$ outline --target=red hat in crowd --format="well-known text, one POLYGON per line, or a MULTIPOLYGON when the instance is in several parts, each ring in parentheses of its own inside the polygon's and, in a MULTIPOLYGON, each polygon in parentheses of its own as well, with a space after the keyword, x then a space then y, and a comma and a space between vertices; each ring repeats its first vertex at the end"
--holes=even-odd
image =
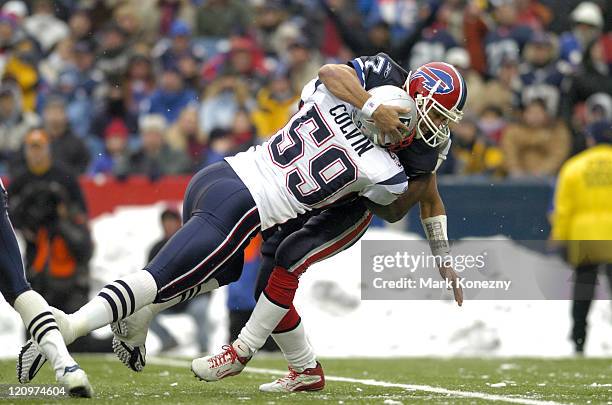
POLYGON ((104 134, 105 139, 112 137, 119 137, 124 139, 128 137, 129 131, 122 119, 114 118, 109 124, 106 128, 104 134))

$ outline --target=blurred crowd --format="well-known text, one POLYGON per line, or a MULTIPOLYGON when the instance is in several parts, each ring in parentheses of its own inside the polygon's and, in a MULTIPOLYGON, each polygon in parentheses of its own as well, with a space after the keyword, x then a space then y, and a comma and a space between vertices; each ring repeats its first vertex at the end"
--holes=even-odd
POLYGON ((342 63, 355 56, 385 51, 408 70, 435 59, 455 64, 466 77, 469 92, 464 122, 454 127, 452 154, 441 170, 446 174, 525 177, 554 176, 567 158, 588 146, 591 139, 609 134, 612 120, 612 6, 610 1, 496 0, 124 0, 0 0, 0 175, 19 176, 28 169, 25 140, 33 129, 49 144, 52 159, 65 169, 79 175, 109 175, 121 178, 137 174, 156 179, 161 176, 193 173, 200 168, 263 141, 275 133, 295 111, 302 86, 315 76, 323 63, 342 63))

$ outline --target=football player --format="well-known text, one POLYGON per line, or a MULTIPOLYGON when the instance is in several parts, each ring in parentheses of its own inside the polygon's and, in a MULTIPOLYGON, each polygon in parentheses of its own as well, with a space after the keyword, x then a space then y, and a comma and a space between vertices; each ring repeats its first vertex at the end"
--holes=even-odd
MULTIPOLYGON (((57 381, 67 388, 70 395, 80 397, 91 397, 93 392, 86 374, 69 354, 54 317, 47 302, 40 294, 32 290, 26 279, 21 256, 18 245, 8 214, 8 196, 3 184, 0 179, 0 253, 0 291, 4 297, 20 315, 28 331, 32 338, 21 351, 20 358, 28 350, 30 346, 34 346, 50 360, 54 370, 57 381)), ((29 380, 28 370, 17 368, 18 380, 23 383, 29 380)))
MULTIPOLYGON (((434 255, 444 256, 449 253, 444 206, 438 192, 434 173, 448 151, 450 144, 448 123, 460 121, 467 93, 463 78, 453 66, 439 62, 427 63, 409 75, 384 53, 371 57, 363 57, 352 60, 349 65, 325 65, 319 73, 319 79, 334 95, 350 103, 356 102, 360 92, 388 84, 403 87, 416 102, 418 117, 416 132, 398 143, 387 145, 389 149, 397 151, 408 176, 412 176, 408 191, 392 203, 384 206, 365 200, 352 203, 350 207, 333 208, 311 218, 295 231, 279 229, 276 235, 266 241, 261 250, 265 257, 269 251, 274 251, 274 261, 268 260, 267 272, 272 268, 268 281, 249 320, 234 343, 224 346, 221 353, 196 359, 192 362, 192 370, 200 379, 214 381, 240 373, 252 356, 272 333, 289 363, 290 372, 286 377, 260 387, 264 391, 318 390, 324 387, 323 372, 307 342, 300 318, 293 304, 300 276, 312 263, 332 255, 354 243, 365 231, 371 217, 370 211, 390 222, 400 220, 414 203, 420 202, 422 223, 434 255)), ((461 288, 455 282, 457 275, 452 268, 440 268, 441 276, 453 283, 456 302, 461 306, 463 298, 461 288)))
MULTIPOLYGON (((337 91, 332 93, 319 79, 310 82, 303 90, 301 107, 282 130, 268 141, 203 169, 192 178, 185 193, 183 208, 184 224, 145 268, 108 284, 89 302, 72 315, 53 310, 66 344, 100 327, 126 318, 150 304, 157 304, 151 311, 165 308, 201 292, 215 289, 238 279, 242 270, 244 249, 254 235, 314 210, 318 210, 359 195, 381 207, 389 205, 407 190, 408 182, 395 154, 375 144, 359 130, 349 117, 356 107, 384 133, 398 141, 409 135, 409 129, 400 119, 400 115, 409 113, 402 108, 385 105, 360 87, 361 92, 347 98, 337 91)), ((18 366, 33 378, 44 358, 35 345, 30 345, 19 360, 18 366)), ((246 351, 241 357, 251 355, 246 351)), ((136 351, 131 356, 140 356, 136 351)))

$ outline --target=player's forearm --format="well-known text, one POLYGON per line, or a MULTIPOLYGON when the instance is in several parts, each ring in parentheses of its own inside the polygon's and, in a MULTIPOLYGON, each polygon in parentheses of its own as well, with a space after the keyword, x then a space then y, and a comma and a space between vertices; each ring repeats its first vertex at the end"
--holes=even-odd
POLYGON ((429 242, 432 254, 442 256, 447 255, 450 251, 450 246, 448 240, 446 211, 442 200, 438 192, 436 178, 434 174, 428 188, 420 202, 421 218, 422 225, 426 236, 429 242))
POLYGON ((420 207, 421 219, 424 219, 441 215, 446 215, 445 207, 442 200, 438 193, 432 200, 420 201, 420 207))
POLYGON ((429 187, 429 184, 432 180, 433 175, 430 174, 417 177, 410 180, 408 184, 408 190, 402 194, 392 203, 386 206, 381 206, 366 199, 366 205, 370 211, 379 217, 390 223, 396 222, 402 219, 414 205, 420 201, 429 187))
POLYGON ((357 108, 361 109, 370 97, 370 96, 361 85, 354 70, 350 67, 345 65, 331 64, 327 64, 320 68, 318 76, 321 81, 332 94, 341 100, 351 104, 357 108))

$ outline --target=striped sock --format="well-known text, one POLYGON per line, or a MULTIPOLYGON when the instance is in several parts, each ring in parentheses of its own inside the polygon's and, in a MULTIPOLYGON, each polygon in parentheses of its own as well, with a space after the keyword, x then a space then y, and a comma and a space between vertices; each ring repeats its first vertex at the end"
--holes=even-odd
POLYGON ((69 354, 55 319, 51 311, 49 306, 42 296, 30 289, 15 299, 14 308, 20 314, 25 325, 32 338, 38 345, 45 356, 50 362, 56 373, 62 373, 66 367, 77 364, 69 354))
POLYGON ((127 317, 143 307, 152 303, 157 295, 157 285, 151 274, 146 271, 138 271, 113 282, 107 285, 88 303, 71 316, 77 336, 83 336, 94 330, 127 317))
POLYGON ((182 294, 168 301, 160 303, 155 304, 151 304, 150 307, 153 313, 156 314, 162 311, 175 305, 194 298, 199 295, 212 291, 219 288, 219 284, 216 279, 212 279, 204 283, 199 285, 182 293, 182 294))

